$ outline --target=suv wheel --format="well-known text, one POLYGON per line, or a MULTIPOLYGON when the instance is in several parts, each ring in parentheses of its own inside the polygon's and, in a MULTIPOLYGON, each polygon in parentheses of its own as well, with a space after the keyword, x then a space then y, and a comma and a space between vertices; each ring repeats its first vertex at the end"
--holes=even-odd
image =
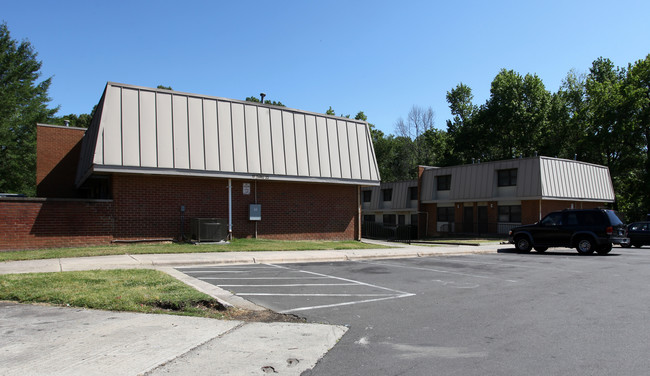
POLYGON ((595 250, 595 245, 593 241, 589 238, 582 238, 578 240, 578 242, 576 248, 579 254, 583 255, 587 255, 592 254, 595 250))
POLYGON ((610 243, 607 244, 598 248, 596 252, 600 255, 606 255, 610 252, 612 248, 612 244, 610 243))
POLYGON ((532 246, 529 240, 526 236, 519 236, 515 238, 515 245, 516 249, 520 252, 530 252, 532 246))

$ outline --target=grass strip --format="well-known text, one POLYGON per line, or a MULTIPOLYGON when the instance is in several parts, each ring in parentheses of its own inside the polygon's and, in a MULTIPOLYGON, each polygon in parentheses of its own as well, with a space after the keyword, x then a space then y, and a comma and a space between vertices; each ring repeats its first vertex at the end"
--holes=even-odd
POLYGON ((268 251, 293 251, 316 250, 358 249, 385 248, 381 246, 363 243, 358 241, 292 241, 249 239, 235 239, 227 244, 205 244, 195 245, 187 243, 149 244, 117 244, 106 246, 102 246, 67 248, 59 248, 0 252, 0 261, 13 261, 58 258, 80 257, 114 255, 135 254, 172 253, 192 253, 225 252, 268 251))
POLYGON ((25 303, 47 303, 56 305, 115 311, 123 311, 149 313, 160 313, 215 318, 220 319, 224 318, 225 309, 217 300, 186 285, 165 273, 154 270, 137 269, 135 270, 100 270, 73 272, 19 274, 0 275, 0 299, 25 303))

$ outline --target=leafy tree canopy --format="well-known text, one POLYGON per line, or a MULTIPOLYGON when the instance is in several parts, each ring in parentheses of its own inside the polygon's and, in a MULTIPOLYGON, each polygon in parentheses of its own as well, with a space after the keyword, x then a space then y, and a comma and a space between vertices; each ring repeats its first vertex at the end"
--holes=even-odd
POLYGON ((11 36, 6 23, 2 23, 0 27, 0 192, 35 194, 35 171, 36 159, 35 152, 36 130, 36 123, 45 122, 57 112, 58 108, 51 109, 47 108, 49 102, 48 91, 51 81, 51 77, 39 82, 41 62, 37 60, 37 54, 28 41, 17 42, 11 36))

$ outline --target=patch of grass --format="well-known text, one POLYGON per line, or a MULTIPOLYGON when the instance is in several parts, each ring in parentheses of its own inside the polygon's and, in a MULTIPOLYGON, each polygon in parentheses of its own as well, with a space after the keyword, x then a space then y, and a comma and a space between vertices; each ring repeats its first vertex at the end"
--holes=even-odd
POLYGON ((0 261, 11 261, 58 258, 97 256, 132 254, 177 253, 229 252, 258 251, 291 251, 314 250, 359 249, 382 248, 381 246, 368 244, 357 241, 288 241, 253 239, 234 239, 228 244, 207 244, 195 245, 187 243, 147 244, 118 244, 107 246, 68 248, 59 248, 0 252, 0 261))
POLYGON ((18 274, 0 275, 0 299, 25 303, 47 303, 57 305, 116 311, 124 311, 148 313, 161 313, 216 318, 227 318, 227 311, 217 300, 186 285, 161 271, 137 269, 139 270, 101 270, 73 272, 18 274))

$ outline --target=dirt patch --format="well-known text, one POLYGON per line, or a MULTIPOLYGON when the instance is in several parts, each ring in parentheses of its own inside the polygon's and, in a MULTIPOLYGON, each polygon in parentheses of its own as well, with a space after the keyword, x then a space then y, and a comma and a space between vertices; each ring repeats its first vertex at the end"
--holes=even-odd
POLYGON ((275 322, 302 323, 307 323, 306 319, 295 315, 277 313, 271 310, 255 311, 236 308, 229 308, 224 312, 222 312, 227 319, 254 322, 262 322, 266 323, 275 322))

